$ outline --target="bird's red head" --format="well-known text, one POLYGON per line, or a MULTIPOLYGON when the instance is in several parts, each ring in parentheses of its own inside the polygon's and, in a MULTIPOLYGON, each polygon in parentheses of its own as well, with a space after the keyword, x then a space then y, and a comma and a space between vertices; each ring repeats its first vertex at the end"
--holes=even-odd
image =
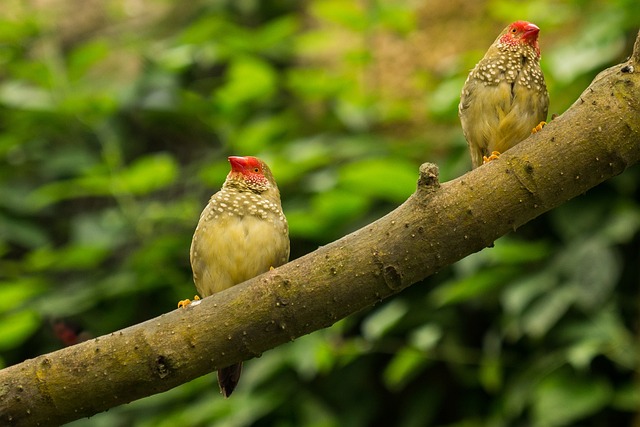
POLYGON ((263 169, 261 161, 255 157, 249 156, 245 157, 235 156, 229 156, 228 159, 231 165, 232 171, 245 175, 256 174, 263 174, 263 169))
POLYGON ((239 177, 250 187, 260 188, 264 186, 275 185, 270 171, 267 165, 261 160, 252 156, 243 157, 235 156, 230 156, 228 159, 231 165, 231 171, 229 176, 235 175, 239 177))
POLYGON ((504 33, 500 38, 500 42, 509 45, 518 45, 527 44, 534 48, 538 56, 540 56, 540 51, 538 43, 538 35, 540 30, 539 27, 532 23, 525 21, 516 21, 509 25, 504 33))

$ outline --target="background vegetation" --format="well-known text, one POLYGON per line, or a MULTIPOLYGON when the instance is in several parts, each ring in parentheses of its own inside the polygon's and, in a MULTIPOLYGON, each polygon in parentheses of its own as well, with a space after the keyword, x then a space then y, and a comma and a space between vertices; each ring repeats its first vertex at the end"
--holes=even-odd
MULTIPOLYGON (((208 196, 218 189, 228 170, 226 155, 258 155, 268 161, 277 178, 291 229, 292 260, 367 223, 396 207, 414 190, 418 165, 426 161, 439 163, 442 180, 455 178, 471 168, 457 116, 458 95, 466 75, 506 23, 525 18, 541 26, 542 61, 551 97, 551 112, 562 113, 601 69, 625 59, 640 25, 638 0, 427 1, 231 0, 176 2, 157 0, 4 0, 0 20, 0 368, 86 338, 105 334, 175 309, 177 301, 194 293, 188 259, 189 239, 208 196)), ((640 187, 640 170, 636 167, 542 217, 392 299, 246 363, 242 382, 230 400, 221 399, 213 376, 204 377, 170 391, 76 422, 72 426, 439 426, 640 426, 640 187)))

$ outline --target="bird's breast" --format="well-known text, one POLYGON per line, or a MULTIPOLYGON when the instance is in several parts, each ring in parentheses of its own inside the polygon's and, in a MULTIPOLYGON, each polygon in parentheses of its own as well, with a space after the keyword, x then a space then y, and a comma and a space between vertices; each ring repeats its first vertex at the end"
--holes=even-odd
POLYGON ((279 206, 272 201, 248 197, 233 198, 223 197, 212 199, 202 215, 193 238, 191 250, 191 261, 196 287, 201 296, 206 296, 247 280, 285 263, 288 259, 289 253, 288 227, 284 216, 279 206))

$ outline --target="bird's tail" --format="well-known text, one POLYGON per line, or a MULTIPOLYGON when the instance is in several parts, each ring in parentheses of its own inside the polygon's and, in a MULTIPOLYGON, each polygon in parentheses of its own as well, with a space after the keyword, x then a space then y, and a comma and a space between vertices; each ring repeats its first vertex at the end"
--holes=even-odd
POLYGON ((237 385, 238 384, 242 369, 242 363, 238 363, 218 370, 217 372, 220 389, 221 392, 225 398, 228 398, 234 390, 237 385))

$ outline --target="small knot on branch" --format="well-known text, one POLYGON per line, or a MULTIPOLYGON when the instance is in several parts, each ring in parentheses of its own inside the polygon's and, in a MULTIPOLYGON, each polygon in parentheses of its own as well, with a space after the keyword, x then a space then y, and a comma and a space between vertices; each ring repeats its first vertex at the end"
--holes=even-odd
POLYGON ((427 191, 434 191, 440 187, 439 178, 439 169, 437 165, 432 163, 425 163, 421 165, 419 170, 420 174, 418 181, 418 190, 427 191))
POLYGON ((635 69, 634 69, 633 65, 626 65, 622 67, 621 70, 622 73, 627 73, 631 74, 634 73, 635 69))

